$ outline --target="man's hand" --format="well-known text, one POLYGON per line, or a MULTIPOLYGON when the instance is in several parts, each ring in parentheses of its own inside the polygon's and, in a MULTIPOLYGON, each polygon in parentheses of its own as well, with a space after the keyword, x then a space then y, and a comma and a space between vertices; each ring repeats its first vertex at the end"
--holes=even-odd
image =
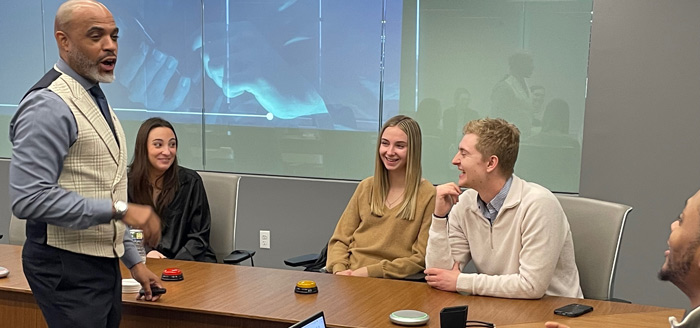
POLYGON ((163 254, 156 250, 151 250, 146 256, 148 257, 146 258, 151 258, 166 259, 167 257, 163 255, 163 254))
POLYGON ((425 279, 430 286, 437 289, 454 292, 456 291, 457 281, 458 276, 461 272, 459 268, 459 263, 455 263, 452 269, 450 270, 435 268, 429 268, 423 271, 426 275, 425 279))
POLYGON ((561 324, 557 322, 546 322, 545 324, 545 328, 570 328, 569 326, 561 324))
POLYGON ((161 225, 159 216, 155 212, 152 207, 144 205, 129 203, 127 211, 122 219, 122 221, 130 226, 137 228, 142 229, 144 234, 144 243, 149 246, 154 247, 158 245, 161 237, 161 225))
POLYGON ((339 275, 343 275, 348 276, 352 275, 353 271, 349 269, 346 270, 340 271, 339 271, 334 274, 339 275))
POLYGON ((162 283, 158 277, 146 267, 146 265, 140 262, 132 267, 130 270, 132 278, 133 278, 139 282, 144 290, 144 295, 138 295, 137 300, 143 298, 148 301, 157 301, 161 295, 153 296, 152 297, 151 286, 156 286, 162 288, 162 283))
POLYGON ((459 196, 463 191, 455 183, 451 182, 449 183, 443 184, 436 187, 436 197, 434 213, 437 216, 443 217, 447 215, 454 204, 458 202, 459 196))

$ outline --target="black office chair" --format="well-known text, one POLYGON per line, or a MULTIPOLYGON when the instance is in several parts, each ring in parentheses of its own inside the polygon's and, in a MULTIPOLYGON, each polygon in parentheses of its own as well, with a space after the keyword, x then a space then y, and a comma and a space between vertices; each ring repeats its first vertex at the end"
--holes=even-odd
POLYGON ((292 267, 304 267, 304 271, 313 272, 320 272, 325 273, 327 272, 325 268, 326 264, 327 254, 327 243, 320 252, 315 254, 308 254, 295 257, 284 260, 285 265, 292 267))
POLYGON ((242 250, 235 250, 223 259, 223 263, 226 264, 236 265, 245 260, 250 259, 251 266, 254 266, 253 256, 255 255, 256 251, 242 250))

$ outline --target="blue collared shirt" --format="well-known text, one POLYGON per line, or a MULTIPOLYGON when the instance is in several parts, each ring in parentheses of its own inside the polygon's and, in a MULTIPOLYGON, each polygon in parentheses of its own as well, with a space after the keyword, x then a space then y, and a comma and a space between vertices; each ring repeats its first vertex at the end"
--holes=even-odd
MULTIPOLYGON (((65 190, 58 185, 58 179, 62 170, 64 160, 71 146, 77 140, 78 132, 77 124, 70 108, 58 95, 44 87, 29 93, 20 103, 17 113, 10 123, 9 136, 13 145, 9 179, 12 211, 19 218, 34 220, 72 229, 82 229, 92 226, 110 222, 112 215, 112 201, 108 199, 85 198, 73 191, 65 190)), ((127 230, 124 237, 125 253, 121 260, 130 268, 141 260, 127 230)), ((75 72, 60 58, 56 65, 59 70, 75 79, 87 90, 95 85, 75 72)))
POLYGON ((512 175, 506 182, 502 188, 496 196, 488 203, 484 202, 478 194, 477 199, 477 203, 484 216, 490 223, 492 225, 501 209, 504 203, 510 189, 513 180, 512 175))

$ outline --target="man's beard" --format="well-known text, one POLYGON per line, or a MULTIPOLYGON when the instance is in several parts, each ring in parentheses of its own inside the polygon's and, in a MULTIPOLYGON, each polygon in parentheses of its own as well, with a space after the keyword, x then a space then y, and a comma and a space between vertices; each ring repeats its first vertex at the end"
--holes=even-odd
POLYGON ((680 281, 687 275, 690 270, 697 249, 700 245, 700 240, 696 240, 689 246, 679 260, 680 261, 671 261, 670 256, 673 255, 669 253, 669 258, 667 258, 668 263, 668 267, 665 269, 662 267, 658 273, 658 278, 663 281, 667 281, 676 282, 680 281))
POLYGON ((70 61, 75 67, 71 67, 78 73, 89 80, 94 81, 101 83, 110 83, 114 81, 115 77, 114 72, 104 73, 99 72, 99 62, 95 63, 91 62, 89 58, 79 51, 70 51, 67 53, 70 61))

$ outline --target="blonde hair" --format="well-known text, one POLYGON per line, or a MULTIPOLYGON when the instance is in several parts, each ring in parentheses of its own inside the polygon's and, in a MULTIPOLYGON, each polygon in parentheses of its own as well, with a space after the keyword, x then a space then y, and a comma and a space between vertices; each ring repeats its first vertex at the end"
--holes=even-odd
POLYGON ((482 155, 486 159, 493 155, 499 158, 498 166, 502 174, 507 177, 513 174, 515 163, 517 159, 519 148, 519 142, 520 132, 516 126, 500 118, 492 119, 490 117, 471 121, 466 124, 463 129, 463 134, 475 134, 478 138, 476 148, 482 155))
POLYGON ((376 216, 383 216, 384 212, 384 206, 390 187, 388 171, 385 167, 379 154, 379 148, 381 144, 381 139, 384 132, 388 127, 397 127, 403 131, 407 136, 407 145, 408 149, 405 178, 405 187, 403 196, 403 200, 399 205, 398 218, 409 220, 413 220, 415 216, 416 201, 419 187, 422 177, 421 157, 422 147, 422 137, 420 127, 415 120, 407 116, 402 115, 398 115, 389 119, 383 126, 381 131, 378 136, 375 161, 375 168, 374 179, 370 199, 371 213, 376 216))

